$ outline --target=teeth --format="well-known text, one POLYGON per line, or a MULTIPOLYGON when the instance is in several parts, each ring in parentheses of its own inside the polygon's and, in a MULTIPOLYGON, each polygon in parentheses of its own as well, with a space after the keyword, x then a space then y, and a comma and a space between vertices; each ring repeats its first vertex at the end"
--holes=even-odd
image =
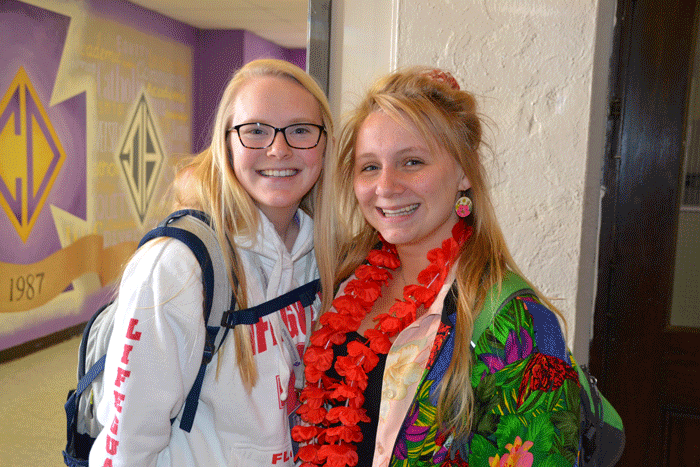
POLYGON ((298 171, 294 169, 287 169, 285 170, 263 170, 259 171, 260 174, 267 177, 286 177, 295 175, 298 171))
POLYGON ((389 217, 399 216, 408 214, 414 211, 418 208, 419 204, 418 203, 402 208, 394 210, 386 209, 381 209, 384 216, 389 217))

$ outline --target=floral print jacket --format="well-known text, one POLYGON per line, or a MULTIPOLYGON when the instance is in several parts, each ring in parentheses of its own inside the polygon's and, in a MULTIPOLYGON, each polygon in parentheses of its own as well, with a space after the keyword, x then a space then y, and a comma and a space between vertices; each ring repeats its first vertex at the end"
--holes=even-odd
MULTIPOLYGON (((421 375, 416 378, 415 394, 397 434, 389 462, 390 466, 451 466, 492 467, 575 466, 579 443, 580 417, 580 388, 573 358, 567 349, 555 314, 531 296, 517 297, 503 307, 492 323, 479 338, 472 350, 472 382, 475 398, 472 431, 458 440, 449 432, 442 432, 435 424, 436 408, 440 383, 451 360, 454 343, 456 308, 454 297, 450 292, 444 300, 439 324, 421 375)), ((384 380, 390 372, 385 370, 384 380)))

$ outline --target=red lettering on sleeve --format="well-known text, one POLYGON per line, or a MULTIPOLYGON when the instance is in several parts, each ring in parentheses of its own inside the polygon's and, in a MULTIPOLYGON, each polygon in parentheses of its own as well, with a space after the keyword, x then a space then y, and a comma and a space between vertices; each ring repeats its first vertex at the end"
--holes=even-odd
POLYGON ((126 365, 130 362, 128 358, 130 353, 133 349, 132 345, 125 344, 124 347, 123 355, 121 361, 124 365, 126 365))
POLYGON ((258 353, 266 352, 267 348, 265 336, 265 332, 269 326, 267 322, 262 319, 255 324, 256 338, 258 346, 258 353))
POLYGON ((113 467, 113 464, 111 459, 107 458, 104 462, 102 467, 113 467))
POLYGON ((117 376, 114 384, 115 384, 116 387, 121 387, 121 383, 125 381, 130 375, 131 371, 118 367, 117 372, 117 376))
POLYGON ((127 328, 126 338, 134 340, 140 340, 141 334, 141 332, 134 332, 135 328, 139 321, 135 318, 131 318, 129 322, 128 329, 127 328))
POLYGON ((277 464, 278 461, 282 460, 283 456, 283 454, 281 453, 274 453, 272 457, 272 465, 277 464))
POLYGON ((111 434, 117 435, 118 433, 118 429, 119 421, 117 417, 115 416, 111 425, 110 430, 113 433, 111 434))
POLYGON ((122 400, 123 402, 125 398, 125 394, 122 394, 115 390, 114 392, 115 400, 114 405, 118 413, 122 413, 122 404, 121 406, 122 400))
POLYGON ((285 319, 284 320, 290 332, 290 337, 295 338, 299 333, 299 328, 297 322, 297 317, 298 311, 300 307, 298 302, 286 308, 282 314, 285 319))
POLYGON ((108 435, 106 437, 106 449, 107 453, 113 456, 116 455, 117 449, 119 442, 115 440, 108 435))
POLYGON ((283 390, 280 375, 276 375, 277 390, 278 394, 278 399, 279 407, 281 410, 284 406, 285 404, 286 403, 282 401, 281 397, 283 390))

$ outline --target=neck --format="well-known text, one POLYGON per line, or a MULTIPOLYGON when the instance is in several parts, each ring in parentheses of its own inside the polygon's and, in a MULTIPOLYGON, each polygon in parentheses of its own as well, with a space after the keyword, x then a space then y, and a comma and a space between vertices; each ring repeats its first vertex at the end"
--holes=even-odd
POLYGON ((295 220, 294 217, 297 211, 298 206, 281 209, 260 209, 263 213, 272 224, 280 238, 289 252, 293 247, 299 232, 299 226, 295 220))
POLYGON ((418 284, 418 274, 428 266, 429 262, 427 255, 430 250, 441 247, 443 238, 440 242, 427 246, 423 244, 419 246, 415 245, 397 245, 396 250, 401 263, 401 273, 403 278, 407 284, 418 284))
POLYGON ((398 256, 401 264, 400 269, 401 276, 404 282, 404 285, 418 283, 417 279, 420 272, 427 267, 428 263, 427 256, 427 251, 419 250, 402 249, 397 248, 398 256))

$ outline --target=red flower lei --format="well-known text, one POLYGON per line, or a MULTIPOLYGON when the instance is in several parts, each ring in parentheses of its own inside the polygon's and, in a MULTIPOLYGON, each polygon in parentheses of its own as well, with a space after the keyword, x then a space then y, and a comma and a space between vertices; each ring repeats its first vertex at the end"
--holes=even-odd
POLYGON ((452 262, 457 255, 461 245, 471 236, 473 229, 460 220, 452 229, 452 237, 444 240, 441 247, 429 251, 427 257, 431 264, 418 275, 419 285, 406 285, 403 291, 404 300, 398 300, 384 313, 375 318, 378 324, 364 333, 369 346, 355 340, 347 344, 348 355, 335 358, 335 371, 344 379, 338 380, 326 375, 334 360, 333 344, 338 345, 346 342, 346 333, 356 331, 381 294, 381 288, 392 276, 389 271, 397 268, 400 263, 395 247, 383 241, 381 248, 371 250, 367 257, 367 264, 360 265, 355 271, 355 279, 349 281, 343 290, 344 294, 336 297, 332 303, 333 308, 320 317, 321 327, 311 335, 310 344, 304 355, 306 385, 300 395, 301 406, 297 412, 308 426, 300 425, 292 428, 292 439, 303 444, 296 457, 303 461, 301 467, 323 465, 336 467, 355 466, 358 461, 355 444, 363 439, 358 421, 370 421, 363 406, 368 374, 379 362, 378 354, 387 354, 391 347, 390 338, 398 334, 416 319, 416 311, 421 305, 427 310, 433 303, 447 276, 452 262), (328 409, 327 403, 331 400, 346 404, 328 409))

